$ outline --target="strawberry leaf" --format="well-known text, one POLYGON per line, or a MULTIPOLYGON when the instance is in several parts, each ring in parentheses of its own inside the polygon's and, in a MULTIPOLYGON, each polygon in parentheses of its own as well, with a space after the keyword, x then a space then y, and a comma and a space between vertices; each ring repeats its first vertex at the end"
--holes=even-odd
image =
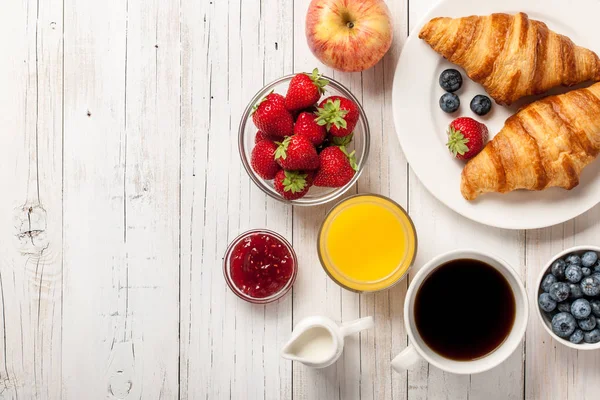
POLYGON ((306 179, 308 175, 304 173, 300 173, 296 171, 285 171, 285 176, 282 183, 284 187, 284 191, 291 191, 292 193, 296 193, 300 192, 304 190, 306 186, 306 179))
POLYGON ((332 141, 335 145, 340 146, 345 146, 349 144, 352 141, 353 137, 353 133, 350 134, 342 137, 332 137, 332 141))
POLYGON ((341 128, 346 129, 347 125, 344 117, 349 111, 340 108, 340 99, 333 101, 330 99, 324 104, 322 108, 318 108, 316 113, 318 117, 314 120, 321 126, 326 125, 326 129, 329 131, 332 125, 335 125, 338 129, 341 128))
POLYGON ((291 137, 287 137, 282 141, 284 142, 275 142, 279 145, 275 152, 274 159, 276 160, 280 158, 286 159, 287 157, 287 151, 289 144, 291 140, 291 137))
POLYGON ((469 139, 464 136, 460 131, 450 127, 448 133, 449 138, 446 145, 455 158, 458 154, 463 155, 469 151, 469 147, 466 145, 469 143, 469 139))
POLYGON ((319 74, 318 70, 316 67, 312 72, 311 79, 318 89, 318 90, 321 95, 325 93, 324 87, 330 82, 326 79, 322 79, 322 74, 319 74))

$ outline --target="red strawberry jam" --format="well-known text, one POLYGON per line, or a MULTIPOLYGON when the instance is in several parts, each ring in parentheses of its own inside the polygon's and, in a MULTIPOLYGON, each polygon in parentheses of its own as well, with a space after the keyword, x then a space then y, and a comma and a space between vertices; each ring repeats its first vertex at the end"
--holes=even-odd
POLYGON ((256 232, 243 237, 233 248, 230 254, 230 276, 236 288, 244 294, 253 298, 267 298, 279 292, 295 276, 295 259, 287 245, 277 237, 269 233, 256 232))

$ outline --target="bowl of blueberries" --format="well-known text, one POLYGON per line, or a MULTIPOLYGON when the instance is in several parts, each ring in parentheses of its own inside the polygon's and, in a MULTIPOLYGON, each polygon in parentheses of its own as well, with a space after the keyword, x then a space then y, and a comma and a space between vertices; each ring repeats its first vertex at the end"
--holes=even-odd
POLYGON ((561 252, 546 265, 538 278, 537 309, 542 324, 551 336, 564 345, 581 350, 591 350, 600 349, 600 247, 590 246, 577 246, 561 252))

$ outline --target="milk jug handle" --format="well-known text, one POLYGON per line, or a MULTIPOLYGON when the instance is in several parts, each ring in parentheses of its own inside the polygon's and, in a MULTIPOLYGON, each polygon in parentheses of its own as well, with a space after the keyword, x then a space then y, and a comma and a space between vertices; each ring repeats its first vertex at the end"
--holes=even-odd
POLYGON ((397 372, 402 373, 411 368, 416 363, 421 360, 421 356, 418 353, 413 345, 411 343, 393 359, 391 365, 393 369, 397 372))
POLYGON ((358 332, 367 329, 372 328, 374 324, 373 317, 369 315, 369 317, 362 318, 352 321, 341 324, 340 328, 342 336, 347 336, 358 332))

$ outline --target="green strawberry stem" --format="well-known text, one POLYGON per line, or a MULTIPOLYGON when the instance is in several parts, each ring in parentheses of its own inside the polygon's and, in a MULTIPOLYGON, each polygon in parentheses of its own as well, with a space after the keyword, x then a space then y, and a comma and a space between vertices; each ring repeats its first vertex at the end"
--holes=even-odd
POLYGON ((317 113, 317 117, 315 120, 317 124, 321 126, 326 125, 326 129, 329 131, 332 125, 335 125, 338 129, 341 128, 346 129, 347 125, 346 121, 344 117, 349 111, 340 108, 340 99, 333 101, 329 99, 322 108, 318 108, 317 113))
POLYGON ((326 79, 322 79, 322 74, 319 74, 318 69, 316 68, 312 71, 312 75, 310 77, 311 79, 318 89, 318 90, 321 95, 325 93, 324 87, 330 82, 326 79))
POLYGON ((345 146, 349 144, 352 141, 354 133, 349 133, 351 134, 342 137, 338 137, 336 136, 332 137, 332 141, 335 145, 340 146, 345 146))
POLYGON ((469 147, 467 145, 469 142, 469 138, 465 138, 463 134, 458 130, 457 130, 450 126, 448 134, 449 139, 446 145, 450 151, 455 157, 459 154, 462 156, 469 151, 469 147))
POLYGON ((282 158, 285 160, 287 157, 287 151, 289 144, 291 140, 291 137, 287 137, 282 141, 284 142, 275 142, 278 146, 278 147, 275 152, 274 157, 275 160, 282 158))
POLYGON ((273 89, 266 95, 261 99, 254 105, 250 114, 251 115, 253 115, 256 111, 260 105, 262 103, 266 100, 268 96, 274 92, 274 89, 273 89))
POLYGON ((304 190, 306 186, 306 179, 308 174, 297 172, 299 171, 285 171, 285 177, 282 183, 284 187, 284 191, 291 191, 292 193, 296 193, 300 192, 304 190))
POLYGON ((350 153, 348 153, 346 148, 344 147, 346 146, 339 146, 340 149, 347 157, 351 167, 352 167, 354 171, 358 171, 358 166, 356 160, 355 154, 355 150, 354 150, 350 153))

